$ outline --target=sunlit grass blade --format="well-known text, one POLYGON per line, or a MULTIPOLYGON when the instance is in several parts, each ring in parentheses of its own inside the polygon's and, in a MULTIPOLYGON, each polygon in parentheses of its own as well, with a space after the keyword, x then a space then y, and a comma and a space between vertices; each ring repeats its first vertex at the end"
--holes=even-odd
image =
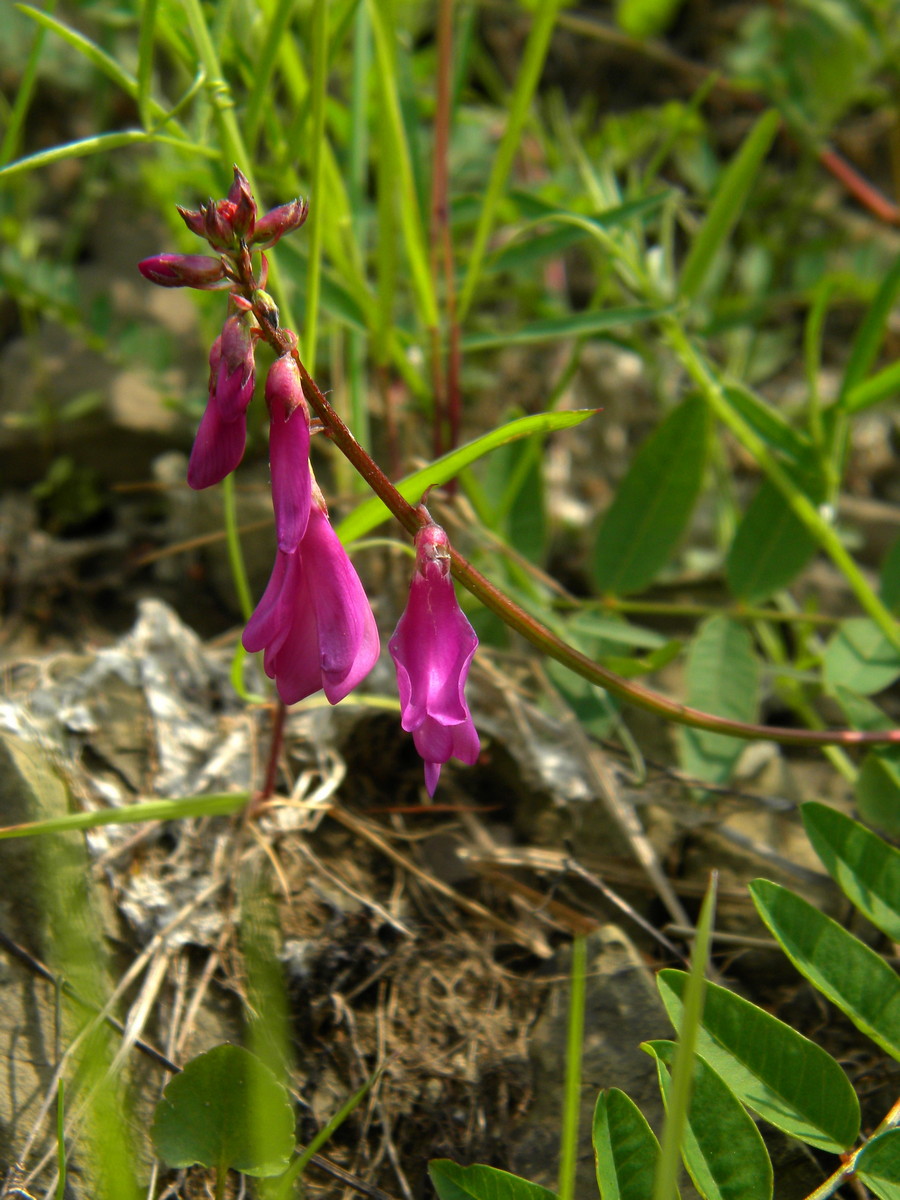
MULTIPOLYGON (((0 165, 7 163, 17 151, 19 140, 34 91, 43 44, 47 30, 47 26, 38 27, 20 79, 13 104, 7 120, 0 151, 0 165)), ((48 16, 55 10, 56 0, 51 0, 47 7, 48 16)))
MULTIPOLYGON (((546 433, 576 425, 595 414, 595 410, 575 410, 566 412, 537 414, 511 422, 437 459, 427 467, 413 473, 396 484, 398 490, 410 503, 418 503, 425 491, 430 487, 437 486, 456 476, 461 469, 498 447, 516 439, 534 434, 546 433)), ((339 524, 336 531, 343 542, 348 543, 362 537, 390 516, 389 511, 380 499, 372 497, 360 505, 339 524)))
POLYGON ((900 392, 900 362, 892 362, 874 375, 849 388, 844 395, 841 403, 845 412, 851 414, 860 412, 885 400, 895 398, 900 392))
POLYGON ((900 1060, 900 977, 879 955, 800 896, 770 881, 757 879, 748 886, 760 915, 796 967, 813 985, 846 1014, 856 1026, 894 1058, 900 1060))
POLYGON ((878 928, 894 941, 900 941, 900 852, 861 824, 834 808, 817 802, 808 802, 802 806, 801 813, 807 834, 816 852, 828 871, 851 901, 878 928))
POLYGON ((158 0, 142 0, 140 22, 137 82, 137 104, 142 123, 146 129, 151 127, 152 121, 151 91, 155 32, 158 7, 158 0))
POLYGON ((495 155, 471 249, 468 258, 468 266, 458 303, 458 320, 463 322, 470 306, 497 216, 497 212, 515 156, 520 149, 522 132, 543 67, 561 0, 540 0, 533 12, 533 22, 514 90, 507 107, 507 124, 495 155))
POLYGON ((660 1153, 654 1178, 653 1200, 672 1200, 677 1194, 677 1180, 682 1141, 687 1124, 694 1069, 694 1061, 703 1010, 710 939, 714 921, 717 886, 713 873, 701 908, 693 941, 691 969, 686 979, 684 1002, 678 1025, 678 1042, 673 1061, 671 1085, 668 1094, 660 1153))
POLYGON ((368 0, 377 64, 377 80, 385 119, 381 132, 390 140, 392 160, 397 172, 395 183, 399 196, 403 237, 422 324, 428 327, 438 327, 438 308, 430 272, 428 246, 414 175, 410 150, 404 127, 397 85, 393 23, 391 19, 391 7, 387 0, 368 0))
POLYGON ((289 24, 297 5, 297 0, 277 0, 274 11, 267 15, 265 36, 261 47, 254 60, 251 86, 245 104, 243 127, 246 144, 251 150, 255 147, 259 132, 264 106, 271 103, 271 83, 280 46, 286 35, 289 24))
POLYGON ((138 130, 130 130, 95 135, 37 152, 8 164, 0 169, 0 178, 8 179, 15 175, 42 168, 67 159, 84 157, 140 144, 153 143, 170 145, 188 153, 214 159, 218 157, 217 151, 181 139, 138 130))
POLYGON ((583 1049, 586 984, 586 945, 584 936, 578 936, 573 940, 570 979, 570 997, 567 1028, 566 1073, 565 1080, 558 1189, 560 1200, 573 1200, 575 1194, 579 1123, 581 1100, 581 1068, 583 1049))
POLYGON ((326 83, 328 76, 327 48, 328 44, 328 0, 313 0, 311 20, 311 49, 312 67, 310 128, 309 132, 311 205, 308 226, 308 269, 303 348, 306 367, 315 376, 315 368, 319 314, 319 303, 323 225, 327 212, 326 197, 322 186, 324 156, 326 83))
POLYGON ((700 292, 715 258, 729 238, 753 187, 757 181, 761 165, 771 146, 781 122, 779 112, 770 109, 760 117, 738 151, 722 174, 711 206, 685 260, 680 276, 679 291, 682 298, 691 299, 700 292))
POLYGON ((247 803, 250 794, 244 792, 214 794, 176 799, 151 800, 114 809, 68 814, 64 816, 12 826, 0 827, 0 840, 75 830, 89 829, 112 824, 125 824, 158 821, 179 820, 189 817, 223 815, 237 811, 247 803))

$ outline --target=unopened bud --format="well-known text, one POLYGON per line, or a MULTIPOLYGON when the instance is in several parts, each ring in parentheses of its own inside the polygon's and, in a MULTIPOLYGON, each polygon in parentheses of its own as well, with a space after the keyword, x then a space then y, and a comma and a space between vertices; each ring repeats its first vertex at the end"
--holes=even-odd
POLYGON ((248 181, 238 167, 234 165, 234 179, 227 198, 233 208, 231 219, 231 226, 234 236, 238 241, 246 239, 254 230, 257 206, 248 181))
POLYGON ((272 297, 262 289, 257 289, 252 296, 254 310, 257 316, 273 330, 277 329, 279 324, 279 314, 278 309, 272 297))
POLYGON ((202 290, 211 290, 229 285, 225 277, 225 269, 221 259, 197 255, 164 254, 145 259, 138 264, 138 268, 144 277, 160 286, 169 287, 190 287, 202 290))
POLYGON ((270 249, 284 235, 292 232, 301 226, 307 218, 309 210, 308 201, 298 199, 277 207, 268 212, 256 222, 254 231, 248 243, 255 249, 270 249))
POLYGON ((265 395, 270 411, 276 406, 280 407, 285 421, 299 408, 303 408, 308 421, 308 409, 303 390, 301 376, 296 362, 291 353, 287 353, 278 358, 269 369, 266 380, 265 395))

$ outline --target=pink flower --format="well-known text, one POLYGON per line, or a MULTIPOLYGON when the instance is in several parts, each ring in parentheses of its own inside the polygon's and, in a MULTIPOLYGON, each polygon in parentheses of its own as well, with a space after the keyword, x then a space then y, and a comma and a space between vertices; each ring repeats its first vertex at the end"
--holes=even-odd
POLYGON ((265 393, 270 416, 270 458, 273 504, 279 549, 289 553, 296 550, 307 528, 311 502, 311 475, 309 465, 310 434, 308 409, 303 393, 299 370, 293 356, 289 353, 277 359, 268 371, 265 393))
POLYGON ((225 267, 222 259, 199 255, 187 255, 162 253, 143 260, 138 265, 138 269, 145 278, 163 287, 189 287, 201 290, 213 290, 230 287, 232 282, 225 277, 225 267))
POLYGON ((209 399, 193 445, 188 468, 187 480, 190 487, 198 491, 219 482, 238 466, 243 456, 246 440, 246 412, 254 390, 254 356, 252 330, 243 314, 235 314, 227 318, 221 334, 214 342, 210 352, 209 399))
POLYGON ((443 763, 454 757, 471 766, 477 759, 481 745, 464 697, 464 688, 478 639, 457 601, 450 572, 449 542, 445 530, 433 523, 423 527, 416 536, 416 570, 411 583, 408 603, 388 647, 396 666, 403 730, 412 733, 417 751, 424 761, 426 786, 430 796, 434 793, 443 763))
POLYGON ((372 611, 360 581, 317 495, 311 506, 305 534, 294 552, 278 551, 270 582, 243 634, 243 646, 250 654, 264 649, 264 669, 274 680, 283 703, 292 704, 322 689, 332 705, 346 697, 373 667, 379 655, 379 636, 372 611))

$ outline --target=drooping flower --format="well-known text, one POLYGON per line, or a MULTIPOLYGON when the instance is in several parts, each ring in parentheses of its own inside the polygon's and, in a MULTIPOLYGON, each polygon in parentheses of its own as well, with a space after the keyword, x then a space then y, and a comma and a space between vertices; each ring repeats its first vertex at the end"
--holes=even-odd
POLYGON ((463 693, 478 638, 459 606, 450 573, 449 541, 444 530, 433 522, 421 528, 416 536, 416 569, 411 582, 408 604, 387 647, 396 665, 403 730, 412 733, 416 749, 424 761, 427 791, 433 796, 443 763, 454 757, 471 766, 477 759, 481 746, 463 693))
POLYGON ((296 550, 307 528, 311 502, 311 476, 309 466, 310 435, 308 410, 303 393, 299 369, 292 355, 288 353, 278 358, 269 369, 266 381, 265 395, 270 417, 270 460, 273 503, 279 550, 290 553, 296 550))
POLYGON ((266 675, 274 679, 282 702, 290 705, 322 689, 332 705, 347 696, 374 666, 380 650, 376 623, 362 584, 330 523, 321 495, 316 487, 304 536, 295 551, 278 550, 270 581, 242 636, 243 646, 250 654, 263 650, 266 675))
POLYGON ((251 319, 243 312, 228 317, 210 352, 209 396, 206 408, 195 438, 189 462, 187 480, 190 487, 200 490, 219 482, 240 464, 246 444, 246 412, 253 395, 254 383, 254 352, 251 319))

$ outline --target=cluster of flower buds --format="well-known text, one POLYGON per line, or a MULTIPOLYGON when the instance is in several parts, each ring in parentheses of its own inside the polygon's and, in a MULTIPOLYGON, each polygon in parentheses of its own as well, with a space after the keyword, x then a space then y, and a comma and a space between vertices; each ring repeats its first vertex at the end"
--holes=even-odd
MULTIPOLYGON (((333 528, 309 462, 310 422, 294 334, 280 327, 277 308, 265 289, 268 266, 263 252, 258 275, 254 274, 252 254, 264 251, 305 222, 309 207, 297 199, 260 216, 247 180, 235 166, 233 183, 225 200, 210 201, 196 210, 178 210, 190 230, 205 239, 218 256, 159 254, 138 264, 144 277, 160 286, 229 291, 228 315, 211 349, 208 400, 189 459, 188 484, 198 490, 219 482, 239 465, 245 450, 248 408, 255 388, 255 346, 260 337, 269 342, 279 355, 268 371, 265 384, 273 504, 278 548, 270 581, 242 636, 247 652, 264 651, 264 667, 286 705, 322 690, 331 704, 344 699, 376 664, 380 649, 377 625, 361 582, 333 528)), ((480 744, 463 694, 478 639, 459 607, 450 574, 449 542, 443 528, 429 521, 416 536, 416 566, 407 607, 388 646, 397 669, 403 728, 410 733, 425 764, 426 787, 433 795, 442 765, 454 756, 469 765, 477 760, 480 744)))

